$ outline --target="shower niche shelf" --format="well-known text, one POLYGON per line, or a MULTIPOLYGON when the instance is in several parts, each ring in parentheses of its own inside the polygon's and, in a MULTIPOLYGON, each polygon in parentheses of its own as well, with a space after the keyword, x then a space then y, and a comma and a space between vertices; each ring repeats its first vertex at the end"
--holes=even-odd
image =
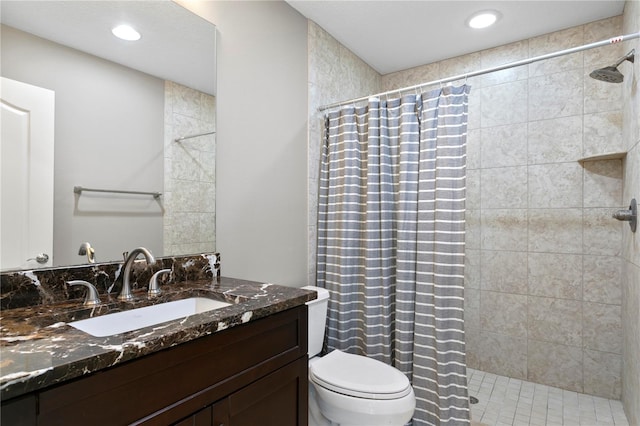
POLYGON ((610 153, 606 153, 578 159, 577 161, 582 165, 586 162, 597 161, 609 160, 620 159, 624 159, 628 153, 625 152, 612 152, 610 153))

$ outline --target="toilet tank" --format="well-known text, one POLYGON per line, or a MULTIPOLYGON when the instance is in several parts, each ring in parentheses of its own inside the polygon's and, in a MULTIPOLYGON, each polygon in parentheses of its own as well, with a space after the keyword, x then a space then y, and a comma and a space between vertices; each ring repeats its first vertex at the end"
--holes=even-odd
POLYGON ((327 309, 329 297, 329 291, 323 288, 312 286, 301 287, 306 290, 315 291, 318 293, 317 299, 306 302, 308 309, 308 353, 310 358, 320 353, 322 349, 324 338, 327 313, 327 309))

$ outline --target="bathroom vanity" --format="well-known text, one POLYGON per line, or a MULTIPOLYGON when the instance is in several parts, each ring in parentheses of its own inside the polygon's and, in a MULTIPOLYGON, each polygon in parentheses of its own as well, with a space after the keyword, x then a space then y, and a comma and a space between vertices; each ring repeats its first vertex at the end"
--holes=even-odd
POLYGON ((306 425, 308 397, 307 358, 307 301, 315 298, 315 293, 300 289, 219 277, 175 282, 165 285, 161 297, 149 301, 144 290, 134 290, 137 302, 127 303, 114 301, 109 295, 100 294, 104 303, 98 308, 82 307, 82 299, 4 309, 1 313, 0 386, 2 425, 143 424, 174 425, 306 425), (195 296, 225 301, 231 305, 207 312, 115 335, 96 337, 67 325, 71 321, 150 304, 155 304, 195 296))

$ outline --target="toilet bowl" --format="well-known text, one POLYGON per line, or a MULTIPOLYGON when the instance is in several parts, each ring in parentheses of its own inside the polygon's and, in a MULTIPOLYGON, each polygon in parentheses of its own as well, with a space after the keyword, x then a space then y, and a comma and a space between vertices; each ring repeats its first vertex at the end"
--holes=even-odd
POLYGON ((309 314, 309 426, 325 426, 329 425, 352 426, 402 426, 411 419, 415 408, 415 395, 407 377, 398 370, 382 362, 363 356, 351 354, 336 350, 322 357, 315 356, 321 352, 326 320, 326 311, 329 294, 326 289, 309 286, 303 288, 318 292, 318 298, 307 303, 309 314))
POLYGON ((415 398, 413 390, 406 376, 396 369, 379 361, 362 356, 345 353, 335 350, 323 357, 311 359, 309 367, 309 379, 320 413, 335 424, 367 426, 388 425, 403 425, 411 419, 415 408, 415 398))

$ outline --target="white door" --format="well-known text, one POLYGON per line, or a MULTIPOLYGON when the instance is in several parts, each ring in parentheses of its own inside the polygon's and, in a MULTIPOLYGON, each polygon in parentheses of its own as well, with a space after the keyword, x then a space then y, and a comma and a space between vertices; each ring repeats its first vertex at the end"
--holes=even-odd
POLYGON ((53 183, 54 143, 54 91, 34 86, 2 77, 0 83, 1 116, 0 125, 1 134, 0 167, 0 269, 25 268, 34 268, 53 265, 53 183))

